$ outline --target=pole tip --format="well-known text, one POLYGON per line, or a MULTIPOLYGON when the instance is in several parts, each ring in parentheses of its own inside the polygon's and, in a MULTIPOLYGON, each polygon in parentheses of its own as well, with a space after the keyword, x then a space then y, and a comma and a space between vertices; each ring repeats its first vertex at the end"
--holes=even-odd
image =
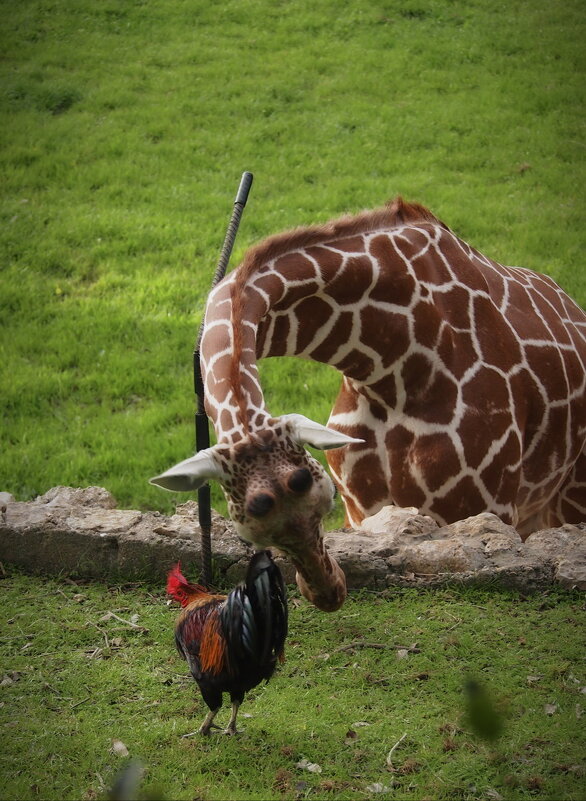
POLYGON ((245 205, 247 201, 249 192, 252 184, 253 178, 253 173, 245 171, 242 175, 241 181, 239 187, 234 203, 237 204, 245 205))

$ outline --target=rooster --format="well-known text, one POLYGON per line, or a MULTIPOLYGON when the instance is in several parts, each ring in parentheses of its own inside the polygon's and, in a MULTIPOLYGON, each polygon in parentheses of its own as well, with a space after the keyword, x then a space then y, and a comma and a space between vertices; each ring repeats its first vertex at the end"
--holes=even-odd
POLYGON ((269 551, 264 550, 254 554, 249 565, 245 580, 227 595, 213 594, 201 586, 188 583, 180 571, 180 562, 168 573, 167 592, 183 606, 175 627, 175 639, 178 651, 186 660, 209 711, 198 732, 207 736, 212 727, 219 728, 213 721, 222 704, 223 692, 229 693, 232 704, 231 716, 225 734, 236 734, 236 716, 245 694, 263 680, 271 677, 278 661, 284 661, 284 647, 288 626, 288 613, 286 592, 280 570, 273 560, 269 551))

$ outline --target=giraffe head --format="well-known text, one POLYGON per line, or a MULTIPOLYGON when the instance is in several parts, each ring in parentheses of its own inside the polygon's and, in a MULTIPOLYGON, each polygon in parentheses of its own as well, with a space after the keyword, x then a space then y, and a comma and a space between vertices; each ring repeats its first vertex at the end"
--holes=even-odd
POLYGON ((181 462, 150 481, 171 491, 195 491, 211 478, 219 481, 226 495, 231 518, 240 537, 259 548, 275 547, 290 557, 297 570, 296 581, 303 595, 317 607, 325 611, 334 611, 342 605, 347 594, 344 573, 327 552, 323 543, 322 519, 331 509, 335 491, 332 481, 319 462, 304 449, 305 443, 320 449, 336 448, 347 444, 361 442, 296 414, 271 419, 259 431, 250 431, 234 444, 219 443, 181 462))

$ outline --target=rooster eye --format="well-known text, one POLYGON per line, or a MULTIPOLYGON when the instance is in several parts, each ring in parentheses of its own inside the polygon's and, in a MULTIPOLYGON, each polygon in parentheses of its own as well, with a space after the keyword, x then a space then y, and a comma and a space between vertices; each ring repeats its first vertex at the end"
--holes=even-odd
POLYGON ((247 513, 254 517, 264 517, 272 509, 275 503, 275 500, 273 496, 267 493, 260 493, 251 498, 247 505, 247 513))
POLYGON ((307 468, 298 468, 289 477, 287 483, 290 490, 297 493, 302 493, 309 489, 312 483, 312 476, 310 472, 307 468))

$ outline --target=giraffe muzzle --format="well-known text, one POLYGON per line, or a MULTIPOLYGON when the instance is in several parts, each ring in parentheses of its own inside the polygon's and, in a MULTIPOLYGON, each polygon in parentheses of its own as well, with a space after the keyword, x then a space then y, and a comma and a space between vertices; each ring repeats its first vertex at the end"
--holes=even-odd
POLYGON ((293 559, 295 565, 297 569, 295 580, 302 595, 319 610, 325 612, 334 612, 341 608, 347 596, 346 580, 343 572, 335 562, 334 565, 335 581, 319 581, 315 575, 310 577, 302 574, 300 565, 293 559))

